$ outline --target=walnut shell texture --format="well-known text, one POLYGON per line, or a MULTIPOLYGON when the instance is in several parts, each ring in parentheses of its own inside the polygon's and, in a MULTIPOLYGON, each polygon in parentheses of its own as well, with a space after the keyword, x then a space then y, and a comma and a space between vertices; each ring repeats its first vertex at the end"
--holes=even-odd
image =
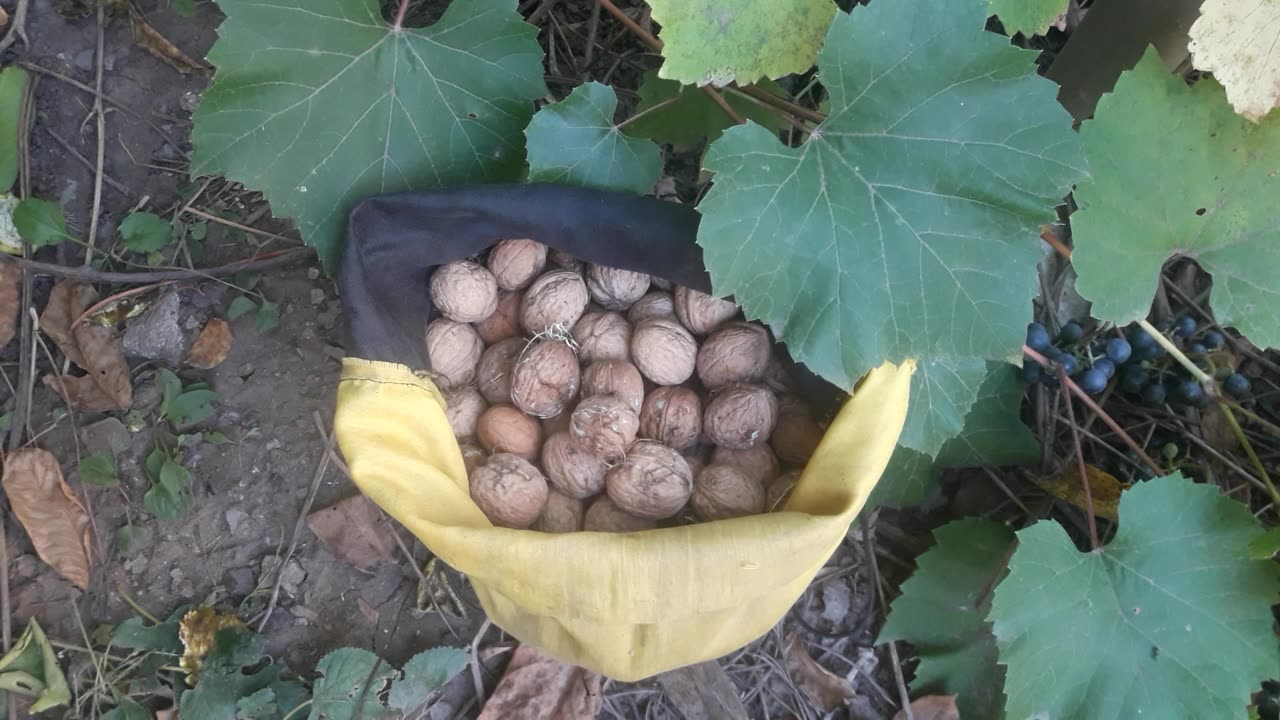
POLYGON ((549 496, 549 490, 546 480, 538 470, 526 459, 506 453, 496 453, 490 457, 488 462, 475 470, 470 479, 470 492, 472 499, 491 522, 498 526, 518 529, 530 527, 542 513, 549 496))
POLYGON ((704 415, 704 432, 709 441, 719 447, 742 450, 767 442, 774 429, 778 415, 778 401, 771 391, 760 385, 737 385, 725 389, 714 396, 707 405, 704 415))
POLYGON ((429 324, 426 331, 426 351, 431 370, 441 388, 446 389, 462 386, 471 383, 474 378, 476 366, 483 350, 483 344, 478 334, 470 325, 445 318, 438 318, 429 324))
POLYGON ((646 294, 629 309, 627 316, 627 320, 634 325, 638 324, 646 320, 661 319, 676 320, 674 309, 674 301, 671 294, 663 291, 653 291, 646 294))
POLYGON ((678 450, 685 450, 698 442, 702 434, 702 403, 697 393, 685 386, 669 386, 656 388, 646 396, 640 414, 639 436, 663 443, 678 450))
POLYGON ((446 417, 455 436, 459 438, 471 437, 475 435, 479 419, 488 408, 488 404, 485 399, 475 387, 466 386, 444 392, 446 404, 446 417))
POLYGON ((553 533, 567 533, 581 531, 585 512, 582 501, 551 488, 542 513, 534 525, 534 529, 542 532, 553 533))
POLYGON ((468 478, 474 473, 475 469, 482 465, 486 462, 489 455, 485 450, 475 443, 468 441, 459 442, 459 449, 461 453, 468 478))
POLYGON ((744 474, 736 467, 713 464, 705 467, 697 476, 690 502, 698 518, 704 521, 711 521, 763 513, 766 497, 765 489, 744 474))
POLYGON ((583 267, 583 263, 570 254, 561 250, 549 249, 548 256, 548 263, 555 268, 569 270, 580 273, 583 267))
POLYGON ((735 383, 755 382, 763 377, 771 357, 771 344, 768 332, 758 324, 740 322, 726 323, 711 334, 699 349, 696 365, 698 377, 709 390, 716 390, 735 383))
POLYGON ((511 406, 493 406, 480 417, 477 425, 476 438, 485 449, 492 453, 504 453, 513 454, 531 461, 537 458, 542 445, 541 427, 537 420, 528 416, 511 406))
POLYGON ((680 322, 693 333, 703 335, 711 332, 737 315, 739 309, 733 302, 711 296, 683 286, 678 286, 674 293, 675 312, 680 322))
POLYGON ((739 450, 720 447, 715 448, 712 453, 710 463, 735 467, 763 488, 768 486, 780 472, 780 465, 777 457, 766 442, 753 447, 739 450))
POLYGON ((822 429, 812 417, 812 412, 808 405, 794 396, 785 396, 780 400, 778 421, 770 438, 770 444, 781 460, 789 464, 802 466, 807 464, 821 441, 824 434, 822 429))
POLYGON ((620 508, 606 495, 598 498, 587 508, 583 523, 583 530, 587 531, 619 533, 644 531, 656 528, 656 521, 631 515, 620 508))
POLYGON ((779 476, 770 483, 766 490, 765 512, 772 512, 781 510, 785 505, 801 476, 801 471, 793 470, 779 476))
POLYGON ((458 322, 475 322, 485 319, 493 313, 497 304, 497 283, 491 272, 477 263, 467 260, 449 263, 438 268, 431 274, 430 293, 432 301, 444 316, 458 322))
POLYGON ((640 413, 645 396, 644 381, 638 370, 629 362, 618 360, 600 360, 592 363, 585 368, 582 375, 582 394, 587 397, 598 395, 612 395, 626 402, 635 412, 640 413))
POLYGON ((527 287, 543 270, 547 262, 548 249, 545 245, 529 239, 508 239, 498 243, 491 249, 488 260, 488 266, 495 278, 498 287, 505 290, 518 290, 527 287))
POLYGON ((691 377, 696 366, 697 343, 691 334, 678 323, 670 320, 657 319, 644 322, 633 330, 631 344, 632 360, 644 377, 656 384, 665 386, 681 384, 691 377))
POLYGON ((550 482, 560 491, 574 498, 583 499, 596 495, 604 489, 607 466, 605 462, 593 453, 574 443, 568 432, 562 432, 549 436, 543 446, 542 453, 542 465, 550 482))
POLYGON ((604 308, 612 310, 625 310, 629 308, 647 292, 650 286, 650 276, 642 273, 593 264, 588 267, 586 281, 592 299, 604 308))
POLYGON ((627 403, 611 395, 589 397, 581 401, 573 412, 570 422, 570 436, 578 446, 593 453, 608 463, 620 460, 634 441, 638 430, 638 416, 627 403))
POLYGON ((678 452, 660 443, 651 441, 639 441, 632 445, 622 463, 609 470, 606 476, 606 488, 608 495, 618 507, 633 515, 658 520, 673 516, 681 510, 689 500, 692 490, 692 473, 686 461, 678 452))
POLYGON ((495 311, 484 319, 474 323, 476 331, 487 346, 493 345, 503 340, 521 336, 520 311, 523 300, 523 293, 516 291, 499 291, 495 311))
POLYGON ((500 341, 486 349, 482 354, 475 370, 475 382, 480 392, 490 404, 497 405, 511 403, 511 390, 516 362, 528 343, 518 336, 500 341))
POLYGON ((557 326, 567 331, 573 327, 585 310, 589 302, 589 297, 585 282, 578 273, 566 270, 555 270, 547 273, 536 279, 525 294, 521 311, 521 324, 527 332, 536 334, 557 326))
POLYGON ((630 361, 630 344, 632 336, 632 327, 620 313, 606 311, 587 311, 573 327, 573 337, 578 346, 580 356, 583 362, 592 362, 600 360, 615 360, 630 361))
POLYGON ((517 360, 513 372, 511 398, 516 407, 531 415, 541 418, 550 417, 560 414, 577 395, 580 381, 580 371, 576 354, 567 343, 551 339, 540 339, 529 344, 517 360))

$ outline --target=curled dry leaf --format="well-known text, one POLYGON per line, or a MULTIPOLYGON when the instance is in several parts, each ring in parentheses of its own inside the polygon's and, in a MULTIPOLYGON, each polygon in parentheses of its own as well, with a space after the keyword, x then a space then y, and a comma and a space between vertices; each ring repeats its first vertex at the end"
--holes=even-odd
POLYGON ((361 570, 370 570, 380 562, 393 559, 395 541, 387 519, 375 504, 364 495, 359 494, 307 515, 306 521, 308 526, 333 554, 361 570))
POLYGON ((841 707, 856 694, 849 682, 825 669, 811 657, 794 633, 789 636, 786 652, 786 667, 791 678, 816 707, 820 708, 825 712, 831 712, 841 707))
MULTIPOLYGON (((1092 465, 1086 464, 1086 474, 1089 480, 1091 501, 1095 515, 1105 518, 1114 522, 1118 522, 1118 506, 1122 491, 1128 487, 1110 474, 1092 465)), ((1088 503, 1084 495, 1078 463, 1071 462, 1058 475, 1044 479, 1032 478, 1036 485, 1057 499, 1068 503, 1084 511, 1088 503)))
POLYGON ((494 720, 514 718, 554 718, 558 720, 593 720, 602 709, 601 687, 602 677, 598 674, 579 667, 559 662, 530 645, 522 644, 516 648, 503 676, 491 697, 485 703, 477 720, 494 720))
POLYGON ((2 483, 16 517, 26 530, 39 557, 69 581, 82 589, 88 589, 90 571, 91 545, 89 533, 89 517, 82 503, 65 481, 56 457, 47 451, 36 448, 25 448, 10 452, 5 461, 2 483))
POLYGON ((0 263, 0 348, 4 347, 14 337, 20 308, 22 271, 18 265, 10 263, 0 263))
POLYGON ((134 43, 162 61, 170 65, 183 74, 205 74, 208 69, 205 65, 191 58, 166 38, 145 20, 138 11, 131 5, 129 9, 130 32, 134 43))
POLYGON ((97 293, 87 284, 66 280, 54 286, 39 325, 71 362, 87 371, 87 375, 81 378, 45 376, 44 382, 74 407, 85 410, 98 411, 125 409, 132 405, 132 388, 129 371, 120 340, 111 328, 87 322, 76 322, 98 299, 97 293))
POLYGON ((210 369, 222 363, 225 359, 230 349, 233 338, 230 326, 225 320, 215 318, 208 321, 196 339, 187 355, 187 365, 201 369, 210 369))
MULTIPOLYGON (((931 695, 919 698, 911 702, 910 707, 913 720, 960 720, 961 716, 954 695, 931 695)), ((894 716, 894 720, 906 720, 907 716, 905 710, 901 710, 894 716)))

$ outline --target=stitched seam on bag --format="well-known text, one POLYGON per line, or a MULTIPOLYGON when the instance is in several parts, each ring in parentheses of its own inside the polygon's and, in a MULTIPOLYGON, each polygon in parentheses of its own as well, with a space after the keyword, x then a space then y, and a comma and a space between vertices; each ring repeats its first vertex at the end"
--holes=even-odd
POLYGON ((419 390, 426 393, 434 400, 443 404, 443 399, 440 391, 434 391, 419 384, 405 382, 362 377, 349 377, 341 380, 340 383, 357 382, 361 382, 382 385, 389 385, 405 387, 419 390))

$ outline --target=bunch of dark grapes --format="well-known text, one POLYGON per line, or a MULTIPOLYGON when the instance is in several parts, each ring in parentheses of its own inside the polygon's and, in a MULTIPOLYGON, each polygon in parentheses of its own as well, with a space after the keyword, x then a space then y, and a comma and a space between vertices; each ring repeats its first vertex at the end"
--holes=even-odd
MULTIPOLYGON (((1054 363, 1055 370, 1046 370, 1030 359, 1024 360, 1023 375, 1028 383, 1044 382, 1053 385, 1057 382, 1056 367, 1061 367, 1087 394, 1100 395, 1114 379, 1119 390, 1150 405, 1172 404, 1202 407, 1209 399, 1200 383, 1172 358, 1157 340, 1135 323, 1118 336, 1094 338, 1086 344, 1083 327, 1077 322, 1066 323, 1052 340, 1044 325, 1034 321, 1027 328, 1026 344, 1054 363)), ((1224 347, 1225 337, 1214 329, 1198 329, 1194 318, 1183 315, 1164 332, 1198 367, 1211 371, 1220 381, 1224 394, 1239 400, 1247 399, 1251 390, 1249 378, 1228 368, 1214 368, 1210 354, 1224 347)))

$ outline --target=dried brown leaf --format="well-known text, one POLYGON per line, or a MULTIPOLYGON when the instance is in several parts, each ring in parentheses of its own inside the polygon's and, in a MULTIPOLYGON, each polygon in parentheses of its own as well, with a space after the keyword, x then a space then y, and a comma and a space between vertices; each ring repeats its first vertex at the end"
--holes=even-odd
POLYGON ((84 367, 84 361, 80 353, 79 346, 72 334, 72 325, 80 315, 97 301, 99 295, 90 285, 69 280, 65 280, 55 285, 50 294, 48 302, 40 318, 40 327, 54 342, 66 357, 78 366, 84 367))
MULTIPOLYGON (((933 695, 919 698, 911 702, 910 707, 913 720, 960 720, 961 716, 954 695, 933 695)), ((905 711, 900 711, 894 716, 894 720, 906 720, 907 716, 905 711)))
MULTIPOLYGON (((1095 515, 1113 521, 1118 521, 1118 505, 1122 491, 1128 487, 1110 474, 1092 465, 1086 465, 1086 472, 1089 483, 1091 500, 1095 515)), ((1073 462, 1068 465, 1055 477, 1044 479, 1032 478, 1036 485, 1049 494, 1082 510, 1086 509, 1087 503, 1084 493, 1078 464, 1073 462)))
POLYGON ((522 644, 516 650, 492 696, 486 702, 477 720, 513 720, 551 718, 558 720, 593 720, 602 708, 601 686, 602 677, 598 674, 579 667, 559 662, 530 645, 522 644))
POLYGON ((831 712, 845 705, 846 701, 857 693, 849 682, 825 669, 812 658, 794 633, 789 636, 786 652, 786 666, 791 679, 805 694, 813 705, 827 712, 831 712))
POLYGON ((120 409, 115 401, 104 392, 90 376, 77 377, 68 375, 59 376, 50 372, 42 378, 43 384, 55 392, 70 406, 76 409, 88 412, 108 412, 120 409))
POLYGON ((1233 428, 1227 419, 1224 411, 1218 403, 1211 403, 1200 412, 1200 424, 1202 436, 1207 443, 1219 451, 1225 453, 1235 452, 1240 446, 1240 441, 1233 428))
POLYGON ((0 261, 0 349, 8 344, 15 334, 21 302, 21 287, 23 275, 21 268, 15 264, 0 261))
POLYGON ((135 44, 144 49, 157 58, 173 67, 182 74, 196 73, 203 74, 209 69, 201 63, 191 58, 178 48, 145 20, 131 4, 129 14, 131 36, 135 44))
POLYGON ((25 448, 11 452, 5 460, 2 483, 15 515, 26 530, 39 557, 65 578, 82 589, 88 589, 90 570, 90 556, 89 517, 82 503, 64 480, 58 460, 50 452, 36 448, 25 448))
POLYGON ((132 388, 129 369, 120 340, 111 328, 85 322, 75 323, 98 299, 97 293, 88 284, 65 280, 54 287, 40 321, 41 329, 48 335, 71 362, 87 371, 89 379, 64 377, 67 392, 63 393, 57 382, 44 381, 77 409, 95 411, 126 409, 132 405, 132 388))
POLYGON ((376 505, 364 495, 355 495, 326 508, 314 512, 307 516, 307 525, 333 554, 360 569, 370 571, 377 563, 392 559, 395 547, 395 541, 387 519, 376 505))
POLYGON ((224 320, 215 318, 208 321, 196 339, 187 355, 186 363, 199 369, 211 369, 224 361, 231 347, 233 338, 229 324, 224 320))
MULTIPOLYGON (((9 15, 7 11, 2 7, 0 7, 0 28, 8 25, 9 21, 9 15)), ((0 343, 1 346, 4 343, 0 343)))

